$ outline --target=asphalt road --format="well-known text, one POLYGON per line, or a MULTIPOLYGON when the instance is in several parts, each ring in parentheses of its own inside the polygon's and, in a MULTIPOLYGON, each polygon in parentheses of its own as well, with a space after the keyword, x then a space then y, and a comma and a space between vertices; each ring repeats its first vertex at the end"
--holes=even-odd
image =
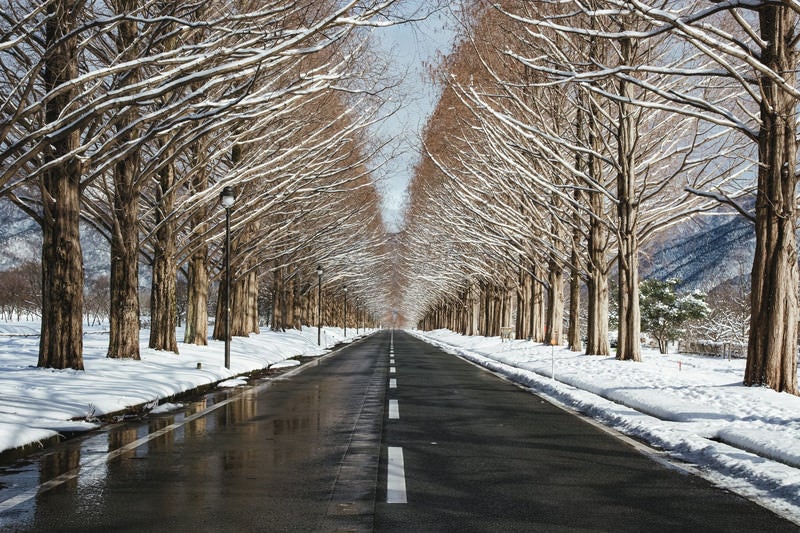
POLYGON ((713 486, 702 479, 665 467, 602 430, 485 371, 403 333, 395 332, 389 378, 395 381, 387 396, 398 417, 385 423, 380 487, 376 509, 375 531, 385 532, 602 531, 721 531, 798 531, 798 527, 749 501, 713 486), (399 468, 388 468, 388 449, 402 449, 406 503, 385 503, 397 499, 397 480, 392 484, 387 473, 399 468))
POLYGON ((154 417, 147 422, 118 425, 89 438, 66 441, 52 450, 0 468, 0 531, 83 532, 180 532, 331 531, 342 528, 371 530, 379 454, 389 333, 349 346, 294 375, 255 384, 248 392, 236 391, 210 394, 189 406, 186 413, 154 417))
POLYGON ((74 439, 9 465, 0 465, 0 531, 85 532, 94 531, 179 532, 323 532, 666 531, 797 531, 797 527, 748 501, 651 460, 625 442, 519 388, 402 332, 383 331, 278 379, 255 381, 249 389, 208 394, 175 413, 153 416, 145 421, 114 425, 88 437, 74 439))

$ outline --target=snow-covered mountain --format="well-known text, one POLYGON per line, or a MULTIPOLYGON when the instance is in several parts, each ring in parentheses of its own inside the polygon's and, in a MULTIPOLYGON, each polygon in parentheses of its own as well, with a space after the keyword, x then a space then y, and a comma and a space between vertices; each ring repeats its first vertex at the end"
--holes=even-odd
MULTIPOLYGON (((26 261, 39 261, 41 256, 41 229, 38 224, 7 200, 1 200, 0 205, 0 271, 7 270, 20 265, 26 261)), ((81 233, 81 239, 85 262, 86 276, 90 278, 107 271, 109 267, 110 247, 108 241, 89 226, 82 224, 81 233)))
POLYGON ((708 291, 726 282, 744 276, 749 284, 749 275, 752 265, 755 246, 755 234, 752 222, 737 214, 717 214, 697 217, 681 225, 647 247, 642 259, 641 278, 655 278, 663 280, 674 278, 680 279, 684 288, 708 291))

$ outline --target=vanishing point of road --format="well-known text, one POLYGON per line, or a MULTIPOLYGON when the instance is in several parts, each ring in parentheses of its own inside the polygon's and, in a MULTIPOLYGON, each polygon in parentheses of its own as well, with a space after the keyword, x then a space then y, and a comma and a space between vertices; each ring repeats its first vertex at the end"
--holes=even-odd
POLYGON ((96 433, 68 441, 0 467, 0 531, 265 532, 377 532, 700 531, 797 531, 798 526, 751 502, 647 456, 629 442, 510 383, 400 331, 385 330, 289 372, 254 380, 248 387, 208 393, 175 412, 108 426, 96 433))

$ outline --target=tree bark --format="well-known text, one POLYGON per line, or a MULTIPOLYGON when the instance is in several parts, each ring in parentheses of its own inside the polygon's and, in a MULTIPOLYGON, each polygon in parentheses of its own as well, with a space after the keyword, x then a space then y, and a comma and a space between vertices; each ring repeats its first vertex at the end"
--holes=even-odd
POLYGON ((604 198, 600 193, 590 192, 590 204, 593 215, 590 220, 589 237, 588 284, 588 301, 587 338, 586 355, 610 356, 610 348, 608 335, 609 329, 608 315, 609 311, 609 292, 607 263, 606 259, 609 236, 608 228, 601 222, 604 211, 604 198))
MULTIPOLYGON (((80 131, 71 131, 51 140, 52 153, 45 154, 45 162, 66 158, 43 174, 40 187, 43 206, 42 224, 42 319, 38 363, 38 367, 83 369, 82 344, 83 335, 82 326, 84 273, 79 227, 80 203, 81 165, 75 156, 65 157, 80 145, 80 131)), ((78 77, 78 57, 77 34, 70 34, 80 21, 77 15, 84 5, 84 1, 62 0, 48 4, 45 43, 46 51, 44 73, 45 91, 50 91, 78 77)), ((57 121, 60 114, 77 96, 78 88, 64 90, 45 104, 45 119, 49 124, 57 121)))
MULTIPOLYGON (((258 333, 258 283, 256 271, 251 271, 239 277, 233 285, 232 302, 231 335, 247 337, 252 333, 258 333)), ((289 316, 289 301, 286 286, 284 285, 281 298, 282 314, 282 329, 290 327, 289 316)))
POLYGON ((502 303, 501 310, 502 316, 500 322, 500 327, 511 327, 512 325, 513 301, 514 293, 516 289, 512 279, 507 279, 502 291, 502 303))
POLYGON ((469 320, 469 324, 468 335, 481 335, 480 322, 480 304, 481 300, 480 295, 480 289, 478 285, 471 282, 468 294, 469 320))
POLYGON ((568 347, 570 351, 581 351, 582 347, 580 324, 580 319, 581 279, 577 263, 577 257, 578 252, 574 248, 572 260, 572 268, 570 278, 570 297, 569 310, 568 347))
MULTIPOLYGON (((545 302, 545 288, 542 282, 534 279, 532 288, 533 290, 533 296, 531 300, 531 329, 530 336, 535 342, 544 343, 549 343, 546 333, 545 302)), ((535 267, 537 274, 541 271, 541 267, 535 267)))
POLYGON ((517 306, 516 337, 519 339, 528 339, 531 335, 531 312, 532 284, 533 280, 526 270, 520 266, 519 281, 517 292, 517 306))
MULTIPOLYGON (((139 182, 139 149, 134 149, 114 165, 114 202, 111 253, 110 295, 111 299, 109 318, 110 326, 108 357, 139 359, 139 319, 138 270, 139 253, 138 208, 141 189, 139 182)), ((136 59, 135 43, 139 27, 135 21, 123 20, 118 23, 116 39, 117 49, 123 61, 136 59)), ((131 108, 118 112, 115 142, 122 149, 137 138, 138 134, 133 124, 137 117, 131 108)), ((138 69, 132 67, 119 77, 118 83, 122 86, 138 83, 138 69)), ((136 0, 116 0, 115 11, 120 14, 129 13, 136 8, 136 0)))
POLYGON ((175 181, 174 166, 170 162, 159 171, 159 182, 156 187, 156 203, 155 221, 159 226, 155 236, 151 288, 151 326, 149 344, 150 348, 178 353, 176 332, 177 322, 177 267, 175 257, 175 224, 169 217, 175 206, 175 194, 173 189, 175 181))
POLYGON ((563 332, 563 312, 564 308, 563 287, 563 269, 554 259, 550 264, 548 276, 548 282, 549 286, 547 291, 548 299, 546 326, 546 343, 553 345, 557 345, 561 343, 563 332))
MULTIPOLYGON (((798 280, 795 198, 797 181, 796 172, 796 101, 768 76, 761 76, 762 100, 760 110, 758 189, 756 203, 756 246, 751 278, 751 322, 744 385, 765 385, 775 390, 797 394, 796 368, 797 358, 798 280)), ((759 10, 762 41, 768 44, 761 52, 764 64, 778 74, 790 85, 795 85, 797 63, 791 41, 797 18, 790 7, 783 5, 766 5, 759 10)))
POLYGON ((283 303, 284 299, 284 291, 282 285, 282 269, 278 268, 273 271, 272 296, 272 312, 271 329, 274 331, 285 331, 285 325, 282 310, 286 307, 283 303))
MULTIPOLYGON (((574 351, 580 351, 582 346, 581 338, 580 317, 581 279, 581 270, 580 251, 582 236, 580 228, 580 218, 577 213, 574 218, 574 227, 572 237, 572 245, 570 265, 570 286, 569 321, 567 340, 569 350, 574 351)), ((575 195, 576 201, 580 199, 580 193, 576 191, 575 195)))
MULTIPOLYGON (((619 115, 618 134, 618 158, 619 172, 617 178, 618 228, 619 251, 618 260, 619 284, 618 296, 619 300, 619 335, 617 353, 617 359, 641 361, 638 263, 638 244, 637 231, 638 205, 636 199, 635 148, 638 134, 636 119, 638 110, 628 101, 633 99, 632 86, 623 79, 619 83, 619 94, 624 98, 618 102, 619 115)), ((635 46, 632 38, 626 37, 620 42, 622 61, 631 65, 635 46)))
MULTIPOLYGON (((194 247, 188 263, 187 296, 187 318, 183 341, 188 344, 207 345, 208 339, 208 307, 209 285, 208 247, 203 241, 194 247)), ((194 230, 193 238, 200 240, 207 230, 207 213, 201 209, 192 219, 191 223, 194 230)), ((192 189, 195 193, 205 190, 208 185, 208 178, 205 170, 201 170, 192 183, 192 189)), ((193 149, 196 155, 195 159, 199 159, 203 146, 199 142, 193 149)))

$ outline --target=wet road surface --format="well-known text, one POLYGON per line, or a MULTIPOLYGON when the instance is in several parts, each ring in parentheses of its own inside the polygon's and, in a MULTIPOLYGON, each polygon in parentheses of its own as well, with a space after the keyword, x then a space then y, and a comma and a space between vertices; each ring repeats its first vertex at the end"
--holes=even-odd
POLYGON ((489 373, 399 331, 382 331, 294 372, 256 382, 251 388, 211 393, 175 413, 151 416, 146 421, 112 426, 90 436, 74 439, 9 465, 0 465, 0 531, 309 532, 313 531, 406 532, 585 531, 798 531, 797 526, 746 500, 679 471, 666 468, 606 432, 489 373))
POLYGON ((147 423, 117 425, 90 437, 68 441, 44 453, 0 469, 0 531, 238 531, 311 531, 349 527, 367 520, 370 530, 380 443, 380 426, 386 369, 388 335, 353 344, 291 376, 263 382, 250 390, 212 393, 177 414, 152 417, 147 423))

